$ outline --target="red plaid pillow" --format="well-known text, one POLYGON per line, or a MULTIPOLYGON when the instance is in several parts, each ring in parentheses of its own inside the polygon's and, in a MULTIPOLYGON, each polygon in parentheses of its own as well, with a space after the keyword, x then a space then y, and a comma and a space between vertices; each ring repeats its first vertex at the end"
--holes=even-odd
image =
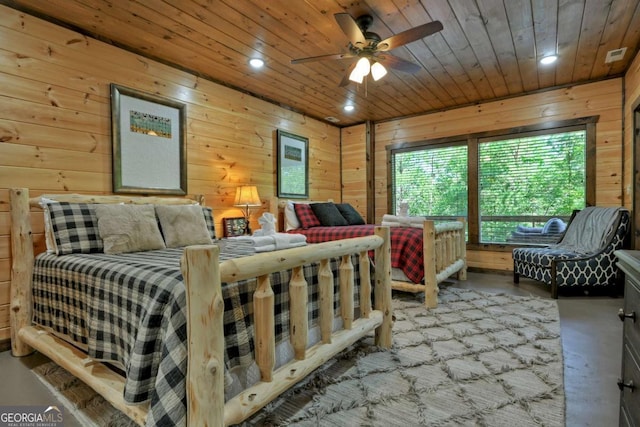
POLYGON ((297 217, 301 224, 301 228, 306 229, 314 227, 321 226, 321 223, 311 208, 310 204, 294 203, 294 209, 297 217))

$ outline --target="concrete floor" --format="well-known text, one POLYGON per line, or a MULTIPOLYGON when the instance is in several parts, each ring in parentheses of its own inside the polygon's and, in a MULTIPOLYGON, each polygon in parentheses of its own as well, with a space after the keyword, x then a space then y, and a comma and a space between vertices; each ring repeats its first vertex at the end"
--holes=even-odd
MULTIPOLYGON (((619 392, 616 383, 620 373, 622 342, 622 324, 616 314, 622 305, 623 299, 604 296, 561 296, 558 302, 561 321, 561 336, 564 354, 566 405, 566 427, 605 427, 618 425, 619 392)), ((29 371, 33 366, 45 362, 46 358, 38 354, 23 358, 13 358, 8 351, 0 353, 0 405, 47 405, 60 404, 38 380, 29 371)), ((470 288, 491 292, 506 292, 516 295, 536 295, 548 299, 551 292, 537 282, 522 278, 518 286, 513 285, 511 275, 502 275, 478 273, 468 273, 468 281, 455 283, 453 287, 470 288)), ((67 414, 64 427, 74 427, 82 425, 67 414)))

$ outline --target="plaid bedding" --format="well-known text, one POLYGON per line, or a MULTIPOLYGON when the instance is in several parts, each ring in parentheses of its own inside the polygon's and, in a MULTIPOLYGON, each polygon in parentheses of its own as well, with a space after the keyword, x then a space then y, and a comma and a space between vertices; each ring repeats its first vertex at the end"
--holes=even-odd
MULTIPOLYGON (((61 256, 41 254, 36 257, 33 286, 34 300, 34 322, 86 345, 89 356, 96 359, 116 362, 126 373, 124 400, 130 403, 152 402, 146 425, 173 426, 186 425, 186 407, 185 384, 187 349, 186 344, 186 306, 185 289, 179 267, 181 248, 117 255, 95 254, 76 254, 61 256)), ((225 361, 228 368, 250 364, 253 360, 254 342, 252 296, 256 286, 255 279, 223 284, 224 310, 224 328, 226 347, 225 361)), ((278 272, 271 275, 275 301, 276 342, 287 339, 289 326, 288 299, 288 285, 291 272, 278 272)), ((309 286, 309 323, 314 325, 318 315, 317 275, 318 263, 304 266, 304 274, 309 286)), ((222 245, 221 260, 253 254, 253 249, 247 241, 222 245)), ((334 306, 339 314, 337 271, 340 259, 335 259, 331 262, 336 288, 334 306)), ((352 258, 356 282, 355 301, 359 307, 358 292, 359 264, 356 255, 352 258)))
MULTIPOLYGON (((390 227, 391 251, 391 263, 393 268, 400 268, 413 283, 421 283, 424 277, 423 248, 423 231, 421 228, 409 227, 390 227)), ((288 233, 293 233, 304 234, 307 238, 307 243, 319 243, 329 241, 365 236, 374 234, 375 225, 355 225, 330 227, 322 226, 314 227, 307 229, 299 229, 289 230, 288 233)))

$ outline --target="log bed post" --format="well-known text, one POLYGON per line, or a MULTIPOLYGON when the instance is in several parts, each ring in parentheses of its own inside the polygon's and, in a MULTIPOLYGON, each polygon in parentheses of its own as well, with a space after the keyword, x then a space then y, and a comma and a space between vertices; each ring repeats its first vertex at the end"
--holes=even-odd
POLYGON ((261 380, 267 382, 272 381, 273 371, 275 364, 275 329, 274 303, 275 299, 269 275, 263 275, 257 278, 257 288, 254 294, 254 298, 255 338, 255 358, 261 374, 261 380))
POLYGON ((304 360, 306 356, 306 349, 308 341, 308 289, 302 266, 297 266, 292 269, 292 274, 289 286, 290 310, 290 335, 291 341, 294 351, 294 357, 298 360, 304 360))
POLYGON ((466 245, 466 218, 461 217, 456 220, 462 223, 462 227, 458 235, 458 257, 464 261, 464 265, 457 273, 457 280, 467 280, 467 268, 466 245))
POLYGON ((436 277, 437 269, 437 260, 436 253, 438 244, 429 244, 435 240, 435 226, 433 221, 425 221, 423 226, 424 278, 425 307, 432 308, 437 307, 437 300, 438 286, 436 277))
POLYGON ((341 316, 343 320, 344 329, 351 330, 354 318, 354 268, 351 259, 351 255, 343 255, 341 261, 339 268, 340 305, 341 311, 341 316))
POLYGON ((359 254, 360 291, 359 297, 360 301, 360 312, 362 317, 369 318, 371 311, 371 290, 370 267, 370 261, 368 251, 364 251, 359 254))
POLYGON ((29 193, 28 189, 10 189, 10 206, 12 263, 11 274, 10 309, 10 320, 12 355, 17 357, 29 354, 34 350, 22 340, 18 333, 22 328, 31 324, 33 306, 31 286, 34 266, 34 253, 32 232, 30 220, 30 214, 29 193))
POLYGON ((330 266, 330 259, 321 259, 318 275, 319 309, 319 321, 321 336, 321 341, 326 344, 331 344, 332 324, 334 316, 334 280, 333 273, 330 266))
POLYGON ((383 316, 382 324, 376 329, 375 336, 375 344, 384 348, 391 348, 392 344, 393 311, 392 304, 391 279, 391 256, 390 231, 388 227, 375 227, 375 234, 383 238, 384 242, 382 246, 378 247, 375 252, 374 258, 375 266, 375 297, 374 308, 382 312, 383 316))
POLYGON ((188 319, 187 320, 188 357, 187 380, 187 426, 219 425, 224 416, 224 332, 223 319, 224 307, 219 268, 219 247, 214 245, 185 247, 181 262, 181 267, 186 289, 188 319))

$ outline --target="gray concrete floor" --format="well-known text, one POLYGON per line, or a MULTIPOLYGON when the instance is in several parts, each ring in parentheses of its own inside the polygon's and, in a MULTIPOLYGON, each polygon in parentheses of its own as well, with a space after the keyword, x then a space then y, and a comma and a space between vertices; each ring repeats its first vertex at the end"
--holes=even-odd
MULTIPOLYGON (((561 323, 561 336, 564 352, 566 407, 566 425, 572 427, 605 427, 618 425, 619 392, 616 382, 620 374, 622 342, 622 324, 617 316, 617 311, 622 305, 623 299, 606 296, 561 296, 558 301, 561 323)), ((0 353, 0 405, 45 405, 60 404, 29 370, 35 365, 46 362, 46 358, 38 354, 22 358, 13 358, 8 351, 0 353)), ((522 279, 517 287, 513 284, 511 275, 468 273, 468 281, 453 283, 453 287, 470 288, 491 292, 505 292, 516 295, 534 295, 549 299, 550 291, 538 282, 522 279)), ((65 419, 65 427, 81 426, 77 421, 68 415, 65 419)))

